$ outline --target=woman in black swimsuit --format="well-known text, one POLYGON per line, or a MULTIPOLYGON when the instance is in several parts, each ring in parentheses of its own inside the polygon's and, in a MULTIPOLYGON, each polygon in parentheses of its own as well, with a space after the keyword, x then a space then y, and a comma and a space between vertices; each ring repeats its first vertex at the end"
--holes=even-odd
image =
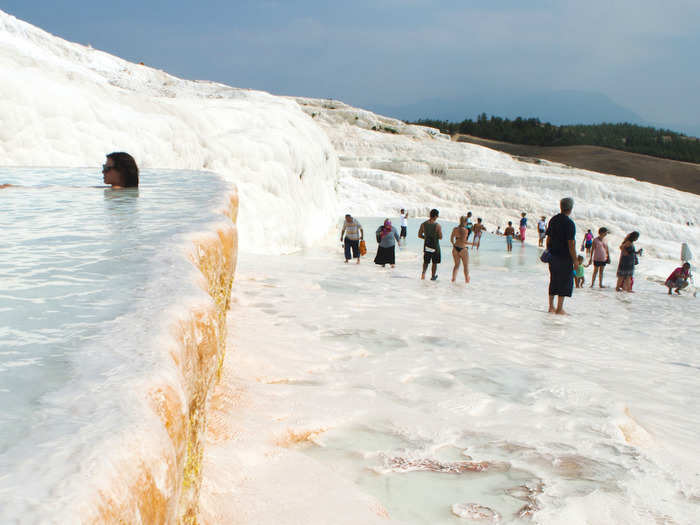
POLYGON ((466 227, 467 221, 467 217, 462 215, 459 226, 454 228, 451 234, 450 242, 452 243, 453 247, 452 253, 454 261, 454 268, 452 274, 452 282, 455 281, 459 269, 460 261, 464 266, 465 283, 470 283, 469 270, 469 256, 467 247, 467 239, 469 231, 466 227))

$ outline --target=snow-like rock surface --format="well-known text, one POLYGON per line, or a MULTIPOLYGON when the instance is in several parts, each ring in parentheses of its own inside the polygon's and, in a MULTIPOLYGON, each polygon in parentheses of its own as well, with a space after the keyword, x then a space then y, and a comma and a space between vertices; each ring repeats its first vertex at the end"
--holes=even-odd
POLYGON ((306 113, 312 116, 325 130, 338 154, 340 166, 339 198, 345 209, 357 216, 395 216, 400 208, 406 208, 412 216, 425 216, 432 207, 438 208, 443 218, 456 220, 470 209, 476 217, 481 217, 492 232, 499 224, 503 230, 510 219, 517 226, 522 210, 528 213, 531 239, 536 236, 533 229, 541 214, 550 217, 557 213, 559 200, 569 195, 575 199, 574 218, 578 225, 579 243, 585 230, 606 226, 613 232, 607 241, 613 250, 625 234, 635 230, 641 231, 640 245, 644 245, 648 254, 677 259, 682 241, 697 245, 699 226, 686 226, 687 222, 696 223, 700 213, 700 197, 668 188, 625 178, 576 169, 546 161, 532 163, 516 160, 510 155, 472 144, 451 142, 433 129, 408 125, 330 100, 297 99, 306 113))
POLYGON ((131 152, 142 167, 174 168, 216 171, 238 185, 241 197, 240 229, 242 250, 287 252, 315 242, 327 232, 345 210, 357 215, 388 215, 405 206, 414 215, 424 215, 431 207, 439 207, 443 218, 455 219, 470 209, 492 229, 518 217, 521 211, 527 211, 532 229, 539 215, 553 216, 561 196, 572 195, 576 201, 574 216, 580 231, 605 225, 612 230, 611 247, 627 232, 638 229, 647 253, 676 259, 680 241, 697 246, 698 226, 688 227, 700 214, 700 197, 631 179, 598 174, 547 162, 533 165, 476 145, 452 142, 434 129, 410 125, 332 100, 277 97, 261 92, 239 89, 212 82, 183 80, 146 66, 133 64, 103 52, 62 40, 0 11, 0 67, 4 73, 0 82, 0 165, 96 166, 96 182, 104 154, 117 149, 131 152))
POLYGON ((214 170, 238 186, 241 199, 240 228, 243 249, 287 251, 312 243, 325 233, 337 214, 335 187, 337 174, 335 153, 325 133, 292 101, 260 92, 241 90, 214 83, 181 80, 152 68, 130 63, 97 50, 64 41, 0 11, 0 117, 0 164, 11 166, 95 166, 95 183, 101 183, 99 168, 107 152, 128 150, 142 167, 214 170))

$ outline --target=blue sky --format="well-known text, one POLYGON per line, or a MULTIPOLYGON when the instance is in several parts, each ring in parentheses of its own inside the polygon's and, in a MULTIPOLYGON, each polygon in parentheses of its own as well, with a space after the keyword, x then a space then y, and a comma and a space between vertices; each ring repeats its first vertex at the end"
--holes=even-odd
POLYGON ((336 98, 364 107, 412 104, 428 99, 471 99, 471 107, 478 106, 479 97, 491 96, 490 112, 498 112, 499 102, 515 99, 524 92, 540 93, 575 90, 600 93, 640 116, 643 121, 700 133, 700 3, 696 0, 653 1, 649 0, 600 0, 574 1, 526 0, 360 0, 337 2, 311 0, 207 1, 125 1, 115 2, 3 0, 0 9, 64 38, 92 46, 133 61, 141 61, 181 77, 214 80, 241 87, 266 90, 273 93, 336 98))

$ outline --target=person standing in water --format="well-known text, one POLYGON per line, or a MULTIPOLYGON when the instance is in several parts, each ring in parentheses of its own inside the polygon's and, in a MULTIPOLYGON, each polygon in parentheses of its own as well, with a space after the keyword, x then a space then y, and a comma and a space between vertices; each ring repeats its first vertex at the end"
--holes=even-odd
POLYGON ((608 233, 607 228, 601 227, 598 231, 598 235, 592 242, 591 254, 589 257, 588 266, 593 262, 594 268, 590 287, 593 288, 595 284, 596 275, 598 275, 600 289, 604 287, 602 283, 603 279, 603 273, 606 265, 610 263, 609 249, 604 240, 608 233))
POLYGON ((422 223, 418 232, 418 237, 424 240, 424 261, 422 270, 421 279, 424 280, 428 265, 432 263, 431 276, 431 280, 435 281, 438 277, 437 272, 437 266, 441 261, 441 255, 439 242, 442 238, 442 231, 441 226, 437 221, 440 212, 437 209, 430 210, 430 216, 429 220, 422 223))
POLYGON ((468 231, 467 236, 467 242, 469 241, 469 237, 470 237, 473 231, 472 212, 468 210, 466 217, 467 218, 466 223, 466 227, 468 231))
POLYGON ((542 248, 546 235, 546 217, 542 216, 540 220, 537 224, 538 230, 538 246, 542 248))
POLYGON ((378 240, 378 247, 377 254, 374 260, 375 264, 381 265, 384 267, 388 263, 393 269, 395 265, 395 245, 400 239, 399 235, 395 227, 393 227, 390 220, 386 219, 383 224, 377 229, 376 233, 378 240))
POLYGON ((564 298, 571 297, 573 291, 574 269, 578 262, 575 241, 575 223, 569 217, 572 212, 574 203, 572 198, 563 198, 560 202, 560 213, 551 218, 546 232, 547 236, 546 246, 552 256, 549 265, 550 276, 549 293, 549 312, 562 315, 566 313, 563 309, 564 298), (554 304, 554 296, 558 297, 556 308, 554 304))
POLYGON ((479 250, 481 237, 486 228, 483 224, 481 218, 477 218, 477 223, 473 226, 474 237, 472 242, 472 246, 479 250))
POLYGON ((104 183, 111 186, 114 189, 133 188, 139 186, 139 170, 133 157, 127 153, 123 152, 114 152, 106 155, 106 161, 102 168, 103 178, 104 183))
POLYGON ((512 252, 513 243, 513 239, 515 235, 515 231, 512 224, 512 221, 508 221, 508 225, 503 233, 506 238, 507 252, 512 252))
POLYGON ((527 224, 526 212, 522 212, 521 214, 520 225, 519 224, 520 238, 521 244, 524 244, 526 232, 527 224))
POLYGON ((591 254, 592 245, 594 237, 590 229, 589 228, 584 236, 584 238, 582 246, 582 252, 585 248, 586 256, 590 258, 591 254))
POLYGON ((399 245, 402 241, 405 243, 407 236, 407 222, 408 214, 404 209, 400 209, 400 224, 401 228, 399 245))
POLYGON ((452 282, 455 282, 459 268, 461 262, 464 267, 465 282, 470 283, 469 270, 469 258, 467 246, 467 241, 468 231, 466 227, 467 216, 461 216, 459 226, 455 227, 451 234, 450 241, 453 246, 452 253, 454 261, 454 268, 452 274, 452 282))
POLYGON ((351 257, 357 259, 357 264, 360 264, 360 253, 359 244, 362 239, 363 241, 363 230, 361 224, 349 214, 346 214, 341 233, 341 242, 344 242, 344 247, 345 263, 347 264, 351 257))
POLYGON ((634 273, 634 268, 637 263, 637 255, 642 255, 642 249, 636 250, 634 244, 639 238, 639 232, 634 231, 627 235, 620 247, 621 252, 617 272, 618 281, 617 279, 616 291, 621 291, 632 292, 633 277, 634 273))
POLYGON ((576 288, 582 288, 585 282, 584 258, 582 255, 578 255, 577 262, 575 265, 574 272, 575 284, 576 288))

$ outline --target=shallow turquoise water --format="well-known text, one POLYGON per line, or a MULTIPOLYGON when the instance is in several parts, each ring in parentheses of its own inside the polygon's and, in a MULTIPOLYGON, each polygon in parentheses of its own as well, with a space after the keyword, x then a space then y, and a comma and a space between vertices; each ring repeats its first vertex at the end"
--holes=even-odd
POLYGON ((121 425, 129 416, 129 402, 118 389, 135 378, 157 367, 162 355, 157 340, 167 322, 167 312, 185 296, 198 294, 185 251, 191 245, 185 237, 223 219, 215 210, 222 207, 227 184, 211 173, 160 171, 142 172, 140 189, 114 190, 94 185, 101 182, 101 173, 85 169, 0 169, 0 182, 19 186, 0 190, 0 227, 4 241, 0 256, 0 395, 0 472, 11 476, 0 478, 0 492, 9 491, 13 505, 3 505, 0 518, 12 516, 10 509, 26 513, 29 498, 38 498, 73 467, 66 459, 97 440, 100 433, 121 425), (32 480, 30 486, 22 486, 24 476, 32 480), (35 468, 44 469, 44 474, 30 471, 35 468))

